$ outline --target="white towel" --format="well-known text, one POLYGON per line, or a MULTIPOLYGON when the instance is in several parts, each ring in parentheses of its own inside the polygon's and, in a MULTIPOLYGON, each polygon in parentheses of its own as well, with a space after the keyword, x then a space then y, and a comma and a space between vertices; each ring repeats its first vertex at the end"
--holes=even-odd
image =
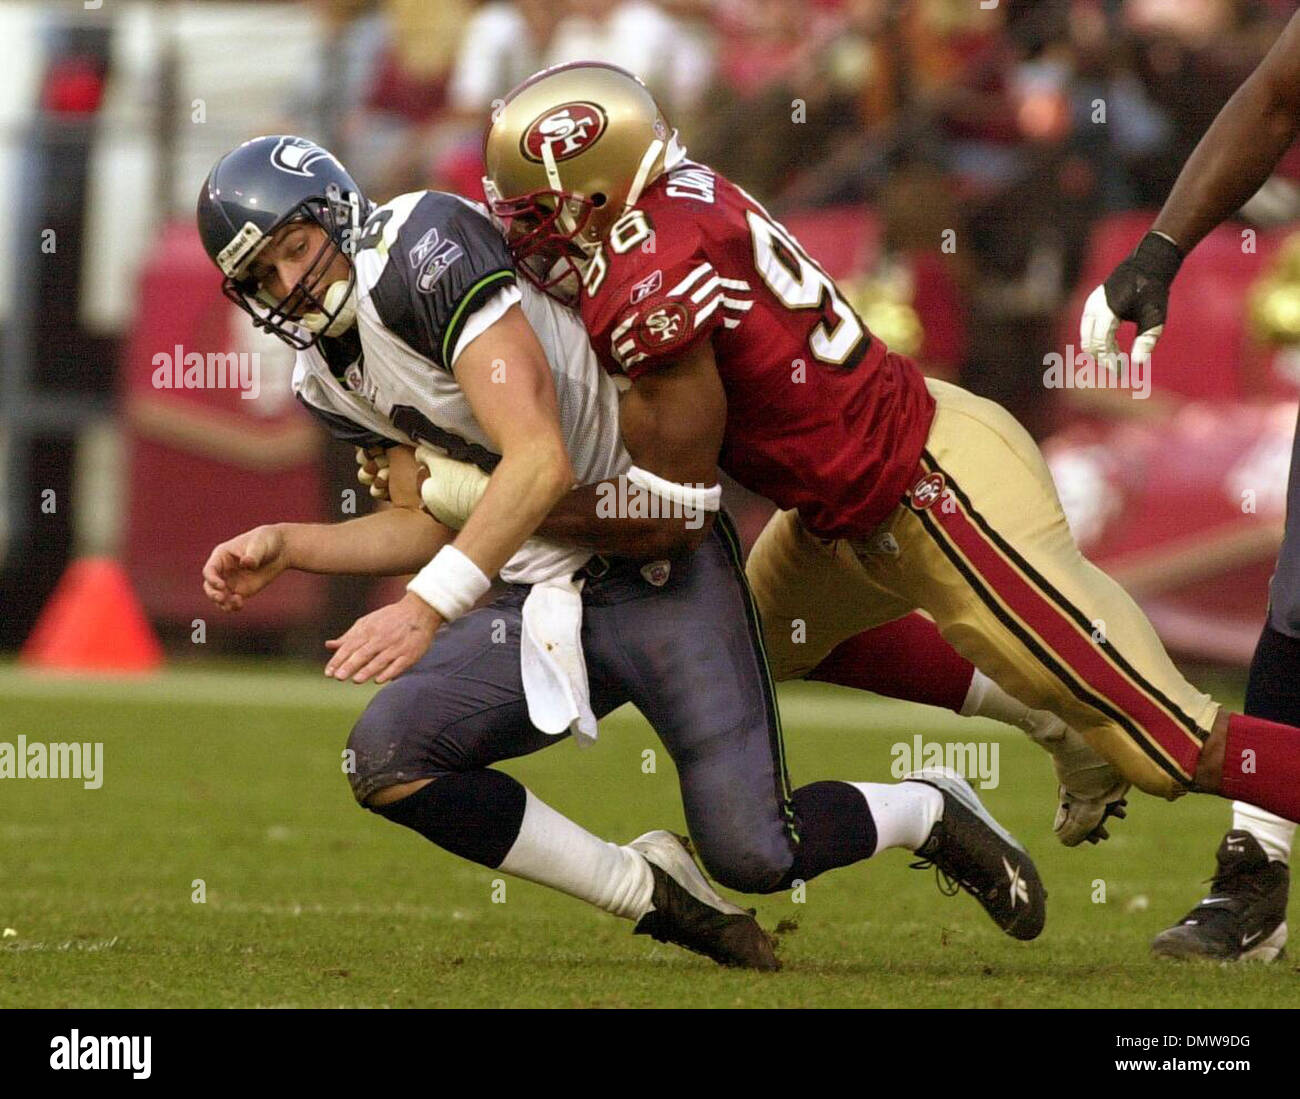
POLYGON ((537 728, 551 736, 571 732, 580 746, 596 741, 597 723, 590 704, 588 677, 581 641, 583 609, 581 594, 583 583, 567 574, 534 583, 523 604, 520 653, 522 680, 530 719, 537 728))

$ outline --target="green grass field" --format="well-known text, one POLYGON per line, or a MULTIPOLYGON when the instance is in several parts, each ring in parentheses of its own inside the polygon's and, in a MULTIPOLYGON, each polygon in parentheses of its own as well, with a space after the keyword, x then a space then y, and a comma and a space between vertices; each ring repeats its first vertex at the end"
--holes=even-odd
MULTIPOLYGON (((178 671, 138 684, 43 680, 0 667, 0 741, 103 741, 104 786, 87 791, 76 781, 5 780, 0 790, 0 1007, 407 1006, 1002 1006, 1011 1007, 1300 1006, 1300 974, 1292 963, 1235 968, 1157 963, 1147 955, 1149 937, 1198 899, 1228 815, 1226 803, 1195 797, 1170 805, 1139 795, 1108 843, 1066 851, 1050 835, 1054 788, 1049 760, 1017 732, 828 688, 795 685, 783 693, 787 748, 795 784, 827 777, 888 780, 892 745, 919 732, 936 739, 993 739, 1000 749, 1000 785, 981 794, 991 809, 1033 852, 1050 892, 1046 932, 1031 945, 1004 938, 969 897, 941 897, 931 872, 911 871, 899 850, 811 882, 803 904, 786 894, 752 899, 766 928, 782 925, 780 974, 737 973, 631 933, 630 926, 535 885, 508 880, 503 904, 493 900, 495 873, 444 855, 419 837, 355 807, 340 768, 340 750, 369 690, 329 683, 309 670, 178 671), (206 903, 194 903, 195 879, 203 881, 206 903)), ((600 743, 586 752, 567 742, 505 768, 557 807, 606 837, 624 841, 654 826, 684 830, 672 765, 639 714, 625 709, 602 724, 600 743), (642 772, 646 748, 657 749, 657 773, 642 772)))

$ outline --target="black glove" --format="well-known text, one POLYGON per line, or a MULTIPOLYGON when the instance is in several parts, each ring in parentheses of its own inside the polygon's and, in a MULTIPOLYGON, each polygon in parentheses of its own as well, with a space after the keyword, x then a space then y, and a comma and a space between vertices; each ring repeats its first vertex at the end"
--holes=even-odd
POLYGON ((1166 319, 1170 286, 1184 259, 1182 250, 1170 240, 1154 232, 1148 232, 1133 252, 1116 267, 1104 284, 1106 301, 1113 314, 1121 320, 1135 322, 1140 333, 1164 324, 1166 319))

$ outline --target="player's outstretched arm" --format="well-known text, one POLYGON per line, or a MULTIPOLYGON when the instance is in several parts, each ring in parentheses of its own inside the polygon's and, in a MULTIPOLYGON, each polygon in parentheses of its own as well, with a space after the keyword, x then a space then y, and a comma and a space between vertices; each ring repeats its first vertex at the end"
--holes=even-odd
POLYGON ((288 566, 284 535, 278 527, 269 525, 254 528, 220 544, 213 549, 202 570, 203 588, 206 596, 224 611, 242 610, 243 602, 269 585, 288 566))
MULTIPOLYGON (((675 361, 641 375, 620 401, 620 424, 624 443, 636 467, 675 485, 704 489, 717 483, 717 463, 726 423, 726 399, 710 342, 705 340, 675 361)), ((664 556, 699 545, 711 525, 714 513, 696 508, 660 509, 670 513, 662 518, 634 518, 609 509, 609 500, 627 500, 629 488, 615 480, 577 488, 562 499, 545 519, 539 531, 548 537, 615 555, 650 557, 664 556)))
POLYGON ((1118 355, 1117 333, 1122 321, 1135 322, 1138 332, 1130 357, 1136 366, 1148 361, 1165 324, 1170 286, 1185 256, 1214 228, 1243 205, 1261 187, 1300 132, 1300 16, 1295 15, 1263 61, 1223 108, 1184 166, 1158 218, 1138 246, 1087 299, 1081 323, 1081 345, 1087 353, 1099 357, 1118 355))
POLYGON ((326 574, 383 576, 408 574, 421 568, 454 534, 421 509, 413 449, 404 446, 389 451, 392 508, 341 523, 329 524, 288 523, 259 526, 215 547, 203 569, 204 593, 223 610, 240 610, 245 600, 260 592, 286 569, 326 574))

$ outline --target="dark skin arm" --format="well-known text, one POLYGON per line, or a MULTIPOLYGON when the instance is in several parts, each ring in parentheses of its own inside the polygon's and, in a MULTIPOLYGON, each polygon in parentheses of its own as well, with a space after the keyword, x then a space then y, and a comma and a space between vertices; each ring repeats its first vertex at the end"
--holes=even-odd
POLYGON ((1170 287, 1184 259, 1209 232, 1240 208, 1264 183, 1300 132, 1300 13, 1292 18, 1267 55, 1223 108, 1186 163, 1152 229, 1086 300, 1079 330, 1084 350, 1118 366, 1118 331, 1124 322, 1135 322, 1138 331, 1129 354, 1133 365, 1148 363, 1168 316, 1170 287))
MULTIPOLYGON (((1173 240, 1183 256, 1188 253, 1214 228, 1239 209, 1261 187, 1300 132, 1300 12, 1289 23, 1262 62, 1223 108, 1185 165, 1152 230, 1173 240)), ((1210 793, 1219 790, 1226 749, 1228 710, 1221 709, 1199 758, 1195 774, 1196 788, 1210 793)), ((1133 293, 1125 303, 1116 302, 1111 292, 1112 279, 1124 286, 1123 269, 1134 261, 1132 256, 1117 268, 1106 285, 1107 301, 1122 319, 1138 320, 1140 328, 1151 327, 1134 314, 1141 305, 1141 296, 1133 293)), ((1167 285, 1176 265, 1162 277, 1148 278, 1148 304, 1159 324, 1163 325, 1167 285), (1149 286, 1155 284, 1161 293, 1151 296, 1149 286)), ((1090 341, 1114 347, 1114 329, 1090 341)), ((1127 281, 1129 290, 1142 286, 1129 271, 1127 281)), ((1090 343, 1085 310, 1084 346, 1090 343)))
MULTIPOLYGON (((620 426, 626 448, 636 465, 669 481, 708 487, 716 483, 716 470, 726 422, 726 399, 710 342, 705 341, 682 357, 639 378, 620 401, 620 426)), ((538 530, 544 536, 613 555, 652 559, 694 548, 702 542, 712 523, 712 513, 696 513, 694 517, 643 519, 603 516, 596 510, 602 496, 618 489, 616 480, 575 488, 554 507, 538 530)))
POLYGON ((1261 187, 1300 132, 1300 13, 1294 15, 1266 57, 1227 103, 1189 158, 1152 229, 1171 238, 1187 254, 1215 227, 1236 211, 1261 187))

